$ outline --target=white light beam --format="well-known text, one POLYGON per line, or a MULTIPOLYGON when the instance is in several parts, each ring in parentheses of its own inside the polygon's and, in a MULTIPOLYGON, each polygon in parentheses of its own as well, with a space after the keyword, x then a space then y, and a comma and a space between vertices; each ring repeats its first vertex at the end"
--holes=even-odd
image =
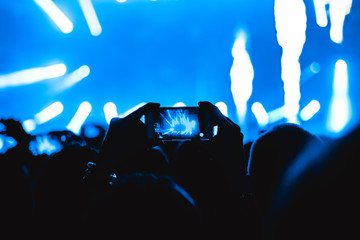
POLYGON ((99 21, 92 3, 91 0, 79 0, 79 3, 84 15, 89 28, 92 35, 94 36, 98 36, 101 34, 102 30, 102 28, 99 21))
POLYGON ((49 16, 60 29, 63 33, 67 34, 73 31, 73 24, 58 7, 50 0, 34 0, 37 5, 41 8, 42 8, 45 13, 49 16))
POLYGON ((224 102, 220 101, 216 103, 215 106, 218 107, 218 108, 223 115, 227 117, 228 117, 228 110, 227 106, 224 102))
POLYGON ((347 124, 350 120, 351 114, 351 107, 350 100, 348 92, 348 80, 347 63, 343 60, 338 60, 335 66, 335 70, 333 86, 333 94, 330 105, 330 109, 328 118, 327 122, 327 126, 328 130, 334 133, 339 133, 345 128, 347 124))
POLYGON ((34 119, 35 119, 36 124, 42 124, 56 117, 57 116, 62 113, 63 109, 63 105, 61 102, 57 101, 47 107, 35 115, 34 119))
POLYGON ((254 114, 259 126, 262 127, 264 127, 268 125, 269 121, 269 117, 266 111, 261 103, 257 102, 256 102, 252 105, 251 109, 253 113, 254 114))
POLYGON ((63 76, 66 72, 66 66, 63 64, 57 64, 53 65, 50 65, 50 66, 27 69, 19 71, 4 75, 0 75, 0 88, 12 87, 31 84, 34 83, 53 78, 63 76))
POLYGON ((81 103, 78 109, 73 117, 69 123, 66 127, 69 130, 76 134, 79 134, 81 129, 81 127, 86 120, 90 113, 92 109, 92 107, 90 103, 86 101, 85 101, 81 103))
POLYGON ((143 102, 141 103, 140 103, 124 112, 124 113, 119 115, 120 118, 123 118, 127 116, 138 109, 146 104, 147 103, 143 102))
POLYGON ((309 104, 304 107, 300 112, 300 116, 303 121, 307 121, 311 119, 320 109, 320 103, 316 100, 312 100, 309 104))
POLYGON ((82 66, 71 73, 65 76, 63 81, 59 84, 53 87, 55 92, 60 92, 65 90, 73 86, 79 82, 83 79, 87 77, 90 73, 90 68, 86 65, 82 65, 82 66))
POLYGON ((250 97, 252 93, 252 83, 254 76, 254 72, 250 57, 246 49, 246 43, 247 39, 246 35, 244 31, 240 30, 237 34, 232 50, 233 60, 233 64, 230 71, 231 85, 231 90, 236 107, 239 123, 241 126, 244 122, 247 109, 247 102, 250 97))
POLYGON ((303 0, 275 0, 274 9, 275 21, 275 25, 277 33, 277 41, 282 48, 281 67, 281 77, 284 84, 284 112, 288 122, 292 122, 297 123, 297 116, 299 112, 299 103, 301 94, 300 91, 300 82, 301 70, 299 60, 299 58, 302 52, 303 46, 306 40, 306 25, 307 19, 305 5, 303 0))
POLYGON ((115 117, 118 117, 118 114, 116 106, 113 102, 109 102, 105 104, 103 108, 106 120, 107 123, 110 124, 111 119, 115 117))

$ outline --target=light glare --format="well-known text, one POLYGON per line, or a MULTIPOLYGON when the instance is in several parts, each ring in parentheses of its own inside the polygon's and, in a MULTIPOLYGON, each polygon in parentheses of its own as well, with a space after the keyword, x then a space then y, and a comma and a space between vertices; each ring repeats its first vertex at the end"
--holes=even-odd
POLYGON ((30 84, 57 77, 63 76, 66 72, 66 66, 63 64, 54 64, 56 65, 45 66, 47 67, 42 67, 27 69, 0 76, 0 88, 13 87, 30 84))
POLYGON ((232 50, 233 60, 233 64, 230 71, 231 85, 231 90, 236 107, 239 121, 240 124, 244 124, 247 107, 247 102, 250 97, 252 93, 252 83, 254 76, 254 72, 250 57, 246 49, 246 43, 247 39, 244 31, 240 30, 237 34, 232 50))
POLYGON ((111 119, 115 117, 118 117, 118 114, 116 106, 113 102, 109 102, 105 104, 103 109, 104 111, 105 116, 106 120, 107 123, 110 124, 111 119))
POLYGON ((60 29, 63 33, 67 34, 73 31, 73 24, 58 7, 50 0, 34 0, 37 5, 42 8, 45 13, 49 16, 60 29))
POLYGON ((350 13, 352 5, 352 0, 313 0, 316 16, 316 20, 317 24, 321 27, 325 27, 328 23, 327 16, 326 6, 329 5, 329 9, 330 21, 331 24, 330 29, 330 37, 333 42, 340 44, 343 40, 343 28, 346 15, 350 13))
POLYGON ((72 87, 73 86, 85 78, 90 74, 90 68, 86 65, 82 65, 82 66, 71 73, 65 76, 64 80, 59 84, 53 87, 55 88, 56 86, 55 92, 60 92, 72 87))
POLYGON ((275 20, 275 25, 277 33, 277 40, 283 51, 281 59, 281 77, 284 84, 284 113, 288 122, 297 122, 297 115, 299 111, 299 103, 301 95, 300 92, 300 78, 301 72, 299 60, 306 38, 306 25, 307 19, 305 5, 302 0, 275 0, 274 10, 275 20))
POLYGON ((223 115, 227 117, 228 117, 228 110, 227 106, 224 102, 220 101, 216 103, 215 106, 218 107, 218 108, 223 115))
POLYGON ((100 24, 91 0, 79 0, 79 3, 84 15, 89 28, 92 35, 94 36, 98 36, 101 34, 102 30, 102 28, 100 24))
POLYGON ((69 123, 66 127, 69 130, 76 134, 79 134, 81 129, 81 127, 86 120, 92 109, 92 107, 90 103, 86 101, 85 101, 81 103, 78 109, 73 117, 69 123))
POLYGON ((335 67, 334 79, 333 86, 333 95, 330 103, 330 107, 327 125, 328 130, 335 133, 339 133, 345 128, 347 124, 350 120, 351 114, 351 107, 350 100, 348 92, 348 80, 347 65, 345 61, 340 59, 336 62, 335 67))
POLYGON ((256 102, 252 105, 251 109, 253 113, 254 114, 259 126, 261 127, 265 127, 269 122, 269 117, 266 111, 261 103, 257 102, 256 102))
POLYGON ((124 113, 119 115, 120 118, 123 118, 127 116, 138 109, 146 104, 147 103, 143 102, 141 103, 140 103, 126 111, 124 113))
POLYGON ((38 124, 42 124, 54 118, 63 112, 63 105, 61 102, 57 101, 58 102, 55 102, 38 113, 36 114, 34 118, 36 123, 38 124))
POLYGON ((174 104, 173 107, 186 107, 186 104, 182 102, 178 102, 174 104))
POLYGON ((320 103, 316 100, 312 100, 309 104, 304 107, 300 112, 300 116, 303 121, 307 121, 311 119, 320 109, 320 103))
POLYGON ((24 129, 27 133, 33 132, 31 131, 35 130, 36 126, 36 124, 35 120, 31 119, 29 119, 24 121, 23 122, 22 124, 24 129))

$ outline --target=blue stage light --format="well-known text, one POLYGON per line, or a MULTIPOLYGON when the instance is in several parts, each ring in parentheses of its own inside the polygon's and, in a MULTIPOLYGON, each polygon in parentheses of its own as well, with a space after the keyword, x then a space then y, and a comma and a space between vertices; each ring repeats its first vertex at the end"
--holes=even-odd
POLYGON ((67 69, 65 65, 61 63, 62 64, 56 64, 44 67, 33 68, 22 70, 4 75, 0 75, 0 88, 14 87, 31 84, 45 80, 57 77, 63 76, 66 72, 67 69))
POLYGON ((231 90, 236 107, 239 123, 241 126, 244 122, 247 109, 247 103, 252 93, 253 88, 252 84, 254 76, 254 72, 253 68, 249 54, 246 49, 246 45, 247 39, 246 33, 241 29, 237 34, 234 44, 232 48, 233 64, 230 71, 231 83, 231 90))
POLYGON ((307 121, 311 119, 320 109, 320 103, 316 100, 312 100, 309 104, 304 107, 300 112, 300 116, 303 121, 307 121))
POLYGON ((118 116, 121 118, 123 118, 127 116, 138 109, 146 104, 146 102, 142 102, 133 107, 129 109, 123 113, 118 116))
POLYGON ((345 128, 351 117, 351 105, 349 96, 348 91, 348 80, 347 63, 341 59, 336 62, 335 67, 334 79, 333 84, 333 95, 331 100, 328 118, 327 123, 327 127, 330 132, 339 133, 345 128))
POLYGON ((92 35, 94 36, 98 36, 101 34, 102 30, 102 28, 99 21, 97 16, 93 5, 91 1, 92 0, 79 0, 79 3, 84 15, 89 28, 92 35))
POLYGON ((17 141, 13 138, 12 137, 1 134, 0 135, 0 154, 4 154, 6 152, 10 149, 16 146, 17 145, 17 141))
POLYGON ((81 103, 78 109, 73 117, 69 123, 66 127, 69 130, 76 134, 79 134, 81 129, 81 127, 86 120, 90 113, 92 109, 92 107, 90 103, 86 101, 85 101, 81 103))
POLYGON ((28 120, 23 121, 22 125, 24 129, 27 133, 29 133, 35 130, 36 128, 36 124, 35 120, 31 119, 26 119, 28 120))
POLYGON ((64 108, 62 103, 58 101, 57 101, 47 107, 35 115, 34 119, 37 124, 42 124, 54 118, 60 114, 62 113, 63 109, 64 108))
POLYGON ((111 119, 115 117, 118 117, 118 114, 116 105, 112 102, 108 102, 104 105, 103 109, 105 116, 106 121, 109 125, 111 120, 111 119))
POLYGON ((223 115, 227 117, 228 117, 228 110, 227 106, 224 102, 220 101, 216 103, 215 106, 218 107, 218 108, 223 115))
POLYGON ((186 104, 182 102, 178 102, 174 104, 173 107, 185 107, 186 105, 186 104))
POLYGON ((66 34, 72 32, 73 28, 73 24, 58 7, 53 1, 49 0, 34 0, 37 5, 42 8, 44 12, 48 15, 59 28, 62 32, 66 34))
POLYGON ((53 89, 54 93, 58 93, 63 91, 72 87, 76 84, 78 83, 85 78, 90 74, 90 69, 87 65, 83 65, 71 73, 66 75, 62 81, 62 82, 58 84, 53 86, 53 89))
POLYGON ((269 121, 269 117, 266 111, 261 103, 257 102, 256 102, 252 105, 251 109, 253 113, 254 114, 259 126, 262 127, 264 127, 268 125, 269 121))
POLYGON ((300 78, 301 72, 299 60, 306 38, 307 16, 304 2, 301 0, 275 0, 274 10, 275 18, 275 25, 277 33, 277 41, 282 48, 281 67, 281 77, 284 83, 284 113, 287 121, 296 123, 299 110, 300 92, 300 78))
POLYGON ((352 0, 313 0, 316 16, 316 20, 317 24, 321 27, 325 27, 328 25, 327 12, 329 13, 330 20, 331 24, 330 29, 330 37, 332 41, 339 44, 343 41, 343 29, 345 17, 350 13, 352 5, 352 0), (326 9, 326 5, 329 5, 329 10, 326 9))

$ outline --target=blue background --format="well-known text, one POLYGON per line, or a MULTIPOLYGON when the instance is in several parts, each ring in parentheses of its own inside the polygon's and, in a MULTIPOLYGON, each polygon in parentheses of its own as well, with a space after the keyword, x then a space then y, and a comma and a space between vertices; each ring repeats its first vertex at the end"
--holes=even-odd
MULTIPOLYGON (((110 101, 115 103, 120 114, 141 102, 157 102, 164 106, 170 106, 180 101, 189 106, 196 106, 198 101, 223 102, 227 104, 230 118, 236 120, 235 107, 230 89, 230 71, 233 60, 231 53, 237 30, 244 29, 248 36, 247 50, 250 56, 254 69, 253 92, 248 104, 245 142, 257 136, 259 129, 250 108, 253 102, 260 101, 268 112, 283 105, 284 99, 280 60, 282 51, 277 42, 274 13, 274 2, 266 0, 238 1, 223 0, 215 1, 188 0, 170 1, 130 1, 123 3, 109 0, 103 1, 92 1, 102 28, 102 34, 95 37, 91 35, 83 14, 77 1, 68 0, 54 1, 75 25, 73 31, 68 34, 62 33, 43 11, 32 0, 0 1, 0 75, 34 67, 45 66, 56 63, 65 63, 68 74, 83 65, 89 65, 90 75, 71 88, 59 93, 53 91, 63 78, 61 77, 29 85, 0 89, 0 118, 13 117, 22 121, 30 118, 47 106, 56 101, 63 102, 64 108, 62 114, 38 127, 35 132, 39 132, 65 128, 75 113, 81 102, 86 101, 91 102, 92 110, 86 122, 106 124, 103 108, 104 104, 110 101)), ((347 61, 349 76, 349 94, 352 105, 352 117, 348 127, 357 124, 359 120, 360 89, 359 84, 360 1, 354 0, 351 12, 345 19, 344 30, 344 41, 339 45, 329 39, 329 25, 324 28, 317 26, 312 1, 304 0, 307 11, 307 38, 300 59, 302 75, 300 109, 314 99, 321 103, 321 110, 309 121, 302 123, 303 127, 315 133, 327 134, 326 125, 329 104, 332 94, 332 84, 335 64, 338 59, 347 61), (320 63, 321 71, 317 74, 309 74, 309 66, 314 62, 320 63)))

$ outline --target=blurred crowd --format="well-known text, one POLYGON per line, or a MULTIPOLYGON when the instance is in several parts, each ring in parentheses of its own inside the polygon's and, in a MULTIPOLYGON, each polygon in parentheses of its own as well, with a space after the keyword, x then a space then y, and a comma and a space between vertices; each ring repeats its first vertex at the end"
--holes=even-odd
POLYGON ((183 238, 260 239, 324 239, 331 237, 345 239, 358 238, 357 223, 359 199, 356 191, 359 181, 355 162, 359 159, 360 127, 354 128, 342 137, 332 138, 316 135, 293 123, 280 123, 272 126, 258 135, 253 141, 244 143, 241 128, 209 102, 199 102, 199 107, 210 113, 211 124, 218 126, 218 134, 207 141, 176 141, 158 142, 147 140, 145 125, 139 118, 160 105, 150 102, 124 118, 113 118, 107 129, 99 125, 83 126, 79 135, 66 130, 55 131, 40 135, 32 135, 25 132, 20 122, 15 119, 0 119, 1 126, 0 185, 1 193, 0 202, 1 232, 14 238, 18 236, 50 238, 76 236, 83 238, 98 236, 134 239, 146 237, 165 239, 183 238))

